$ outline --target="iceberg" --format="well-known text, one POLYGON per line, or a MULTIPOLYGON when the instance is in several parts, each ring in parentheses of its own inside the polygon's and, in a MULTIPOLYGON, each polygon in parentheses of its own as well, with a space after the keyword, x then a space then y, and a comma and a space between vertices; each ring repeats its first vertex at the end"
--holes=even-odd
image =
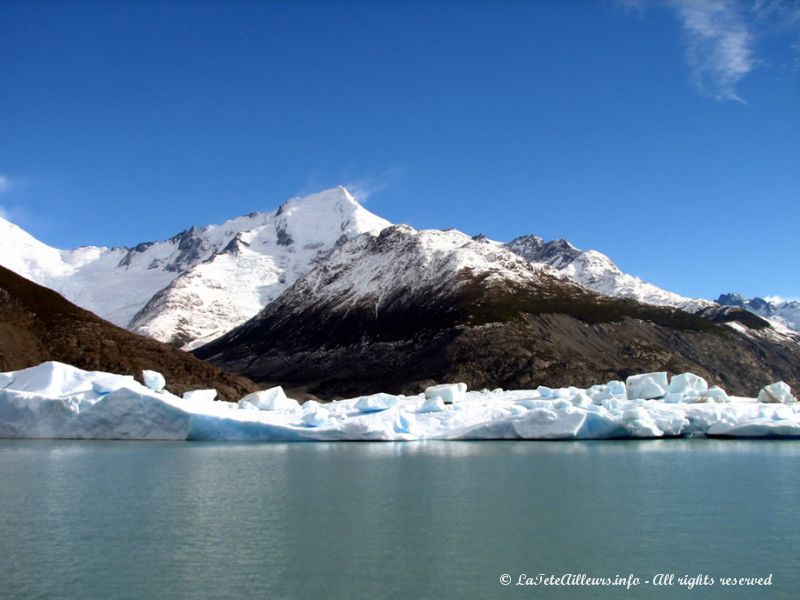
POLYGON ((216 401, 216 390, 193 390, 179 397, 153 383, 148 388, 129 375, 84 371, 61 363, 49 362, 29 369, 0 374, 0 438, 286 441, 378 440, 383 441, 503 439, 572 440, 632 439, 698 436, 725 438, 800 438, 800 403, 796 402, 788 385, 779 381, 762 389, 757 399, 732 397, 716 386, 703 388, 702 378, 689 374, 676 375, 667 385, 666 374, 652 373, 629 377, 627 384, 610 382, 583 389, 574 386, 528 390, 467 391, 463 383, 432 386, 417 396, 377 394, 327 403, 308 401, 301 405, 278 387, 247 395, 237 403, 216 401), (665 393, 663 399, 645 399, 658 391, 665 393))
POLYGON ((440 397, 445 404, 452 404, 463 399, 468 387, 463 383, 457 383, 455 384, 443 384, 427 387, 424 392, 426 399, 437 397, 440 397))
POLYGON ((164 376, 159 372, 151 370, 143 370, 142 374, 144 385, 149 389, 156 391, 160 391, 165 388, 166 384, 164 376))
POLYGON ((300 405, 296 400, 288 398, 280 385, 269 389, 251 393, 242 398, 238 403, 240 408, 252 408, 257 410, 272 411, 285 411, 298 409, 300 405))
POLYGON ((717 386, 714 386, 700 393, 700 398, 707 401, 724 402, 729 402, 730 399, 727 393, 721 388, 717 386))
POLYGON ((797 399, 792 395, 790 387, 785 382, 776 382, 762 388, 759 392, 757 399, 759 402, 766 403, 796 403, 797 399))
POLYGON ((355 403, 355 408, 361 412, 367 413, 383 411, 393 407, 397 404, 398 400, 396 396, 384 393, 380 393, 362 397, 355 403))
POLYGON ((668 377, 666 372, 657 372, 631 376, 627 378, 626 383, 627 395, 628 399, 650 399, 663 398, 667 393, 668 387, 668 377))
POLYGON ((708 385, 705 379, 689 372, 673 376, 670 380, 668 390, 670 394, 680 394, 684 395, 691 394, 700 394, 708 389, 708 385))
POLYGON ((329 413, 328 410, 320 406, 316 406, 311 410, 305 411, 301 419, 302 423, 310 427, 319 427, 326 423, 329 417, 329 413))
POLYGON ((417 410, 418 413, 422 413, 441 412, 445 410, 445 405, 443 400, 438 396, 433 397, 425 399, 423 403, 417 410))
POLYGON ((616 380, 611 380, 606 385, 607 391, 613 396, 619 396, 624 397, 628 394, 624 383, 620 381, 616 380))

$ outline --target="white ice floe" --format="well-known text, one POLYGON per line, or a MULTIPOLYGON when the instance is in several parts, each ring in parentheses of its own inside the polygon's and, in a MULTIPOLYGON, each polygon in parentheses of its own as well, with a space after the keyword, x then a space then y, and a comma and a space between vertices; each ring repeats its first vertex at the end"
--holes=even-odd
POLYGON ((679 394, 683 395, 700 394, 708 389, 708 385, 705 379, 689 372, 677 375, 673 376, 670 380, 668 390, 670 394, 679 394))
POLYGON ((732 397, 719 388, 701 389, 703 385, 691 374, 676 375, 668 382, 666 374, 649 374, 628 380, 628 388, 620 382, 610 382, 585 389, 572 388, 467 392, 463 383, 438 386, 438 391, 410 397, 380 394, 322 404, 311 400, 301 406, 278 387, 248 395, 237 404, 215 401, 215 390, 197 390, 178 397, 166 391, 155 391, 127 376, 85 371, 53 361, 23 371, 0 373, 0 438, 133 439, 275 441, 328 440, 382 440, 386 441, 511 439, 570 440, 705 436, 739 438, 800 438, 800 406, 784 382, 766 386, 757 399, 732 397), (635 396, 654 394, 656 385, 665 397, 653 400, 635 396))
POLYGON ((142 374, 144 385, 148 388, 154 391, 161 391, 167 385, 164 377, 160 372, 149 370, 143 370, 142 374))
POLYGON ((791 393, 790 387, 785 382, 777 382, 766 386, 760 390, 757 399, 759 402, 770 403, 793 403, 798 401, 791 393))
POLYGON ((212 401, 216 399, 217 393, 217 389, 201 389, 197 390, 188 391, 184 392, 182 398, 188 401, 212 401))
POLYGON ((278 411, 284 411, 295 410, 299 408, 299 403, 295 400, 287 397, 282 387, 278 386, 269 389, 255 392, 247 395, 239 401, 239 408, 251 408, 259 410, 278 411))
POLYGON ((398 397, 396 396, 384 393, 380 393, 362 397, 358 399, 355 405, 356 409, 363 413, 367 413, 383 411, 394 407, 398 401, 398 397))
POLYGON ((669 387, 668 380, 668 376, 666 372, 657 372, 631 376, 627 378, 626 383, 627 393, 628 399, 650 399, 663 398, 667 393, 669 387))
POLYGON ((446 404, 452 404, 463 399, 467 389, 466 383, 457 383, 455 384, 444 384, 427 387, 424 392, 425 398, 430 399, 438 397, 446 404))

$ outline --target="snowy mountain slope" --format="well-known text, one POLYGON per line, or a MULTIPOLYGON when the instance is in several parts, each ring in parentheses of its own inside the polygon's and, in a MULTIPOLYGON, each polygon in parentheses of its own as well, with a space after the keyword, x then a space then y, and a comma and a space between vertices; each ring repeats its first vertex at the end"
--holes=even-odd
POLYGON ((233 220, 222 225, 187 230, 166 241, 140 244, 133 248, 82 247, 74 250, 59 250, 43 244, 14 225, 0 219, 0 228, 3 234, 0 240, 0 264, 35 282, 57 291, 73 302, 120 326, 126 326, 135 313, 156 293, 181 273, 202 261, 223 247, 238 228, 249 226, 252 216, 233 220))
MULTIPOLYGON (((390 223, 365 209, 342 187, 287 201, 273 212, 253 213, 215 225, 189 229, 167 240, 140 244, 132 248, 85 247, 74 250, 61 250, 45 245, 16 226, 0 219, 0 263, 20 274, 58 291, 75 303, 136 332, 189 349, 196 348, 246 321, 315 267, 337 259, 315 274, 317 285, 326 287, 330 296, 339 294, 341 303, 359 304, 360 294, 368 294, 378 311, 400 290, 421 290, 467 267, 492 280, 514 281, 545 273, 612 297, 626 298, 658 306, 675 307, 718 321, 718 304, 673 294, 623 272, 606 256, 596 251, 582 251, 563 240, 547 242, 536 236, 522 236, 505 245, 478 235, 474 240, 455 230, 418 232, 407 226, 395 226, 393 237, 409 256, 391 258, 394 263, 409 265, 412 277, 397 272, 394 264, 375 264, 376 256, 361 252, 366 244, 390 223), (329 274, 351 271, 358 276, 333 280, 329 274), (338 253, 332 250, 357 237, 358 241, 338 253), (353 289, 342 288, 345 281, 351 281, 353 289)), ((783 331, 792 314, 788 305, 786 315, 762 315, 783 331)))
POLYGON ((724 306, 735 306, 743 308, 767 320, 778 330, 786 330, 796 333, 800 333, 800 301, 775 298, 754 298, 748 299, 739 294, 733 293, 719 295, 717 303, 724 306))
POLYGON ((190 349, 219 336, 252 317, 341 242, 364 233, 376 235, 390 223, 368 212, 342 187, 316 194, 288 201, 271 213, 261 215, 257 223, 236 233, 224 247, 202 262, 185 271, 149 301, 131 320, 130 327, 133 331, 190 349))
POLYGON ((728 328, 673 307, 658 307, 631 300, 603 296, 565 278, 552 276, 550 267, 534 264, 496 242, 453 231, 417 231, 403 224, 386 228, 377 236, 363 235, 341 244, 253 318, 223 336, 193 351, 197 356, 261 382, 310 387, 310 392, 326 396, 368 393, 380 390, 410 393, 434 381, 465 381, 472 387, 534 387, 541 383, 620 378, 631 372, 647 370, 693 371, 718 378, 734 391, 759 384, 769 362, 770 377, 797 380, 800 348, 787 349, 780 342, 744 332, 769 325, 743 310, 725 316, 742 329, 728 328), (751 317, 750 325, 735 320, 738 313, 751 317))
POLYGON ((494 281, 521 283, 538 283, 541 278, 541 270, 493 242, 479 242, 456 230, 428 230, 418 231, 407 225, 395 225, 383 230, 378 237, 361 236, 342 245, 299 283, 293 293, 315 298, 315 302, 340 310, 367 304, 377 313, 396 298, 427 294, 429 299, 435 297, 441 289, 478 277, 488 284, 494 281))
POLYGON ((271 213, 253 213, 215 225, 189 229, 165 241, 143 243, 131 248, 82 247, 75 250, 60 250, 43 244, 15 225, 0 219, 0 264, 23 276, 57 291, 73 302, 116 324, 160 340, 181 344, 193 342, 197 338, 210 339, 228 330, 255 314, 339 240, 368 232, 377 233, 389 223, 360 206, 344 188, 339 187, 302 198, 291 199, 271 213))
POLYGON ((506 245, 509 249, 535 264, 548 266, 561 276, 577 282, 595 291, 608 296, 632 299, 652 305, 676 307, 694 313, 710 307, 713 303, 703 299, 692 299, 667 291, 621 271, 609 257, 594 250, 582 251, 565 240, 555 240, 547 242, 537 236, 529 235, 516 238, 506 245))

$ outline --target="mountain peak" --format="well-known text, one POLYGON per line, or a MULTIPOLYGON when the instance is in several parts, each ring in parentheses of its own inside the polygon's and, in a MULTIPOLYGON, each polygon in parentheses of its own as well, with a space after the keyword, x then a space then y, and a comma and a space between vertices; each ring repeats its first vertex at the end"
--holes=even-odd
POLYGON ((391 223, 365 210, 344 187, 340 186, 313 194, 289 199, 271 213, 257 213, 254 218, 240 217, 222 224, 198 230, 192 237, 191 249, 199 256, 208 251, 206 258, 199 262, 186 263, 180 274, 159 291, 130 319, 128 326, 134 331, 187 348, 208 341, 255 315, 340 243, 364 234, 376 236, 391 223))

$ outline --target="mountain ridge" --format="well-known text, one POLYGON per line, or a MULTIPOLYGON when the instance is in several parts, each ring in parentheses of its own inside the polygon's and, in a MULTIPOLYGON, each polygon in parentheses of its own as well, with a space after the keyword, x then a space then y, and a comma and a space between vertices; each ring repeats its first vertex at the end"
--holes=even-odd
MULTIPOLYGON (((190 227, 166 240, 140 243, 130 248, 83 247, 73 250, 59 250, 45 245, 11 223, 0 221, 0 262, 24 276, 58 291, 75 303, 137 333, 187 349, 197 348, 245 322, 284 292, 295 281, 328 257, 337 245, 366 233, 374 237, 392 224, 365 209, 342 186, 300 198, 291 198, 270 212, 254 212, 214 225, 190 227)), ((604 295, 635 300, 658 306, 676 307, 689 312, 720 317, 725 312, 716 304, 705 299, 688 298, 660 288, 622 271, 609 257, 595 250, 580 250, 565 240, 545 241, 538 236, 526 235, 505 243, 478 236, 474 238, 496 253, 504 249, 516 253, 537 268, 565 281, 572 281, 604 295)), ((740 307, 760 315, 785 334, 794 334, 791 321, 760 313, 745 304, 740 307)))
POLYGON ((464 381, 472 387, 529 387, 602 381, 650 370, 692 371, 722 383, 739 393, 779 377, 800 384, 800 347, 774 333, 764 321, 739 308, 709 319, 672 307, 649 306, 631 299, 607 297, 553 274, 549 268, 528 261, 498 243, 454 231, 416 230, 408 226, 391 226, 375 237, 364 235, 345 242, 253 318, 218 339, 193 351, 200 357, 263 382, 305 385, 323 398, 383 391, 413 393, 436 381, 464 381))

